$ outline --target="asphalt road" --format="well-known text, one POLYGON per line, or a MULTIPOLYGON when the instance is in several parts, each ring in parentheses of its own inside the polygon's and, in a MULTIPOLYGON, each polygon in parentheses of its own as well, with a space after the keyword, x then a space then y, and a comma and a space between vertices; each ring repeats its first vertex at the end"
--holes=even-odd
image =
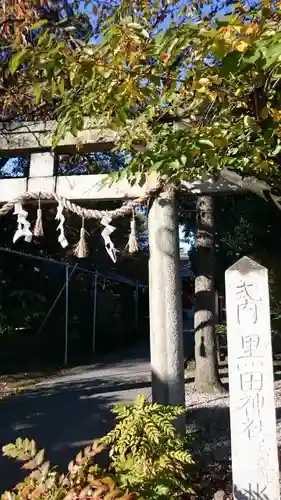
MULTIPOLYGON (((14 442, 17 437, 26 437, 35 439, 39 447, 45 448, 47 457, 54 463, 65 469, 68 463, 79 450, 110 429, 113 422, 113 417, 110 410, 116 402, 126 402, 133 401, 139 393, 145 393, 148 397, 151 391, 148 348, 142 346, 133 350, 105 357, 100 363, 73 369, 63 375, 37 384, 33 389, 0 401, 0 447, 10 442, 14 442)), ((22 475, 19 464, 0 456, 0 492, 10 489, 21 479, 22 475)))

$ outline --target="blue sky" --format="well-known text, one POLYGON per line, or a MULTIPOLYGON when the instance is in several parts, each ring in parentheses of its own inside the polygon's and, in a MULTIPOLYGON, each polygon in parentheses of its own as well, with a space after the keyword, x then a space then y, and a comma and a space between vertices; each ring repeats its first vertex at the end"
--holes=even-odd
POLYGON ((181 256, 187 256, 188 253, 191 249, 193 245, 194 247, 195 242, 195 238, 194 236, 187 238, 185 235, 185 229, 183 225, 180 225, 179 228, 179 232, 180 248, 181 256))

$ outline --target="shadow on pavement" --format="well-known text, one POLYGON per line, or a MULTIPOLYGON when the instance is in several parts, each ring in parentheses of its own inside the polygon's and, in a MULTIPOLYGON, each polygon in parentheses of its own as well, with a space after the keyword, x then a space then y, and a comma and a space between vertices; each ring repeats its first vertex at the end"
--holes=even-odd
MULTIPOLYGON (((112 426, 114 422, 114 417, 110 410, 117 401, 132 401, 138 393, 144 392, 144 384, 139 383, 135 384, 126 382, 118 383, 118 379, 100 379, 85 381, 81 383, 58 383, 53 386, 47 386, 28 391, 1 401, 0 406, 0 447, 10 442, 14 442, 17 437, 27 437, 35 440, 39 448, 45 448, 47 457, 53 463, 64 469, 72 458, 79 450, 90 442, 106 433, 112 426), (125 392, 136 388, 136 392, 125 392)), ((20 469, 20 464, 0 456, 0 492, 12 487, 24 476, 20 469)))

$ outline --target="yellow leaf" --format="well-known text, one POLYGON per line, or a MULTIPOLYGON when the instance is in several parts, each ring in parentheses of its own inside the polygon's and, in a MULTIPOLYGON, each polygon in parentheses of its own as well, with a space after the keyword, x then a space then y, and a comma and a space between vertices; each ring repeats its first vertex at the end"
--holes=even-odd
POLYGON ((249 128, 252 128, 255 123, 256 123, 254 118, 248 115, 247 115, 245 116, 244 117, 244 125, 249 128))
POLYGON ((207 91, 206 94, 209 98, 211 101, 215 101, 217 97, 217 93, 214 91, 207 91))
POLYGON ((223 38, 227 39, 231 37, 233 34, 233 27, 229 26, 224 27, 220 28, 219 28, 218 32, 223 35, 223 38))
POLYGON ((281 110, 275 109, 277 108, 272 108, 270 112, 274 121, 280 121, 281 119, 281 110))
POLYGON ((238 51, 244 53, 242 52, 246 52, 250 45, 249 44, 249 43, 244 40, 239 40, 234 44, 234 48, 238 51))
POLYGON ((200 78, 198 83, 202 86, 205 86, 210 84, 210 80, 207 78, 200 78))
POLYGON ((253 161, 255 164, 259 164, 261 161, 260 153, 258 153, 253 156, 253 161))
POLYGON ((260 29, 258 23, 254 22, 256 23, 252 23, 246 26, 244 31, 245 35, 251 35, 255 33, 260 29))
POLYGON ((206 88, 208 87, 202 86, 198 88, 196 88, 197 92, 202 93, 206 93, 208 89, 206 88))
POLYGON ((222 81, 223 80, 216 75, 213 75, 212 78, 212 83, 215 84, 220 85, 222 81))
POLYGON ((243 30, 244 32, 244 27, 240 25, 235 25, 234 27, 233 25, 233 30, 240 34, 243 30))

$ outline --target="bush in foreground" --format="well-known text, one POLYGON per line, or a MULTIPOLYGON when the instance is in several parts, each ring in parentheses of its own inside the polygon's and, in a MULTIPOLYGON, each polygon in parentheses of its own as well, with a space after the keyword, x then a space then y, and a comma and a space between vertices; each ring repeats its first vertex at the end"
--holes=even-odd
POLYGON ((109 433, 80 452, 69 465, 67 474, 62 474, 45 459, 43 450, 37 451, 35 441, 18 439, 14 444, 8 444, 2 448, 5 456, 24 462, 23 469, 30 472, 23 482, 17 485, 12 492, 6 492, 1 496, 2 500, 85 500, 100 499, 111 500, 116 499, 131 500, 139 498, 155 500, 169 498, 179 498, 184 494, 192 493, 190 486, 191 481, 188 472, 193 463, 190 453, 186 450, 187 444, 186 439, 178 434, 173 423, 185 410, 185 408, 148 403, 143 396, 139 396, 133 405, 117 405, 113 411, 116 415, 116 425, 109 433), (97 456, 106 449, 110 453, 107 467, 102 469, 96 462, 97 456))

